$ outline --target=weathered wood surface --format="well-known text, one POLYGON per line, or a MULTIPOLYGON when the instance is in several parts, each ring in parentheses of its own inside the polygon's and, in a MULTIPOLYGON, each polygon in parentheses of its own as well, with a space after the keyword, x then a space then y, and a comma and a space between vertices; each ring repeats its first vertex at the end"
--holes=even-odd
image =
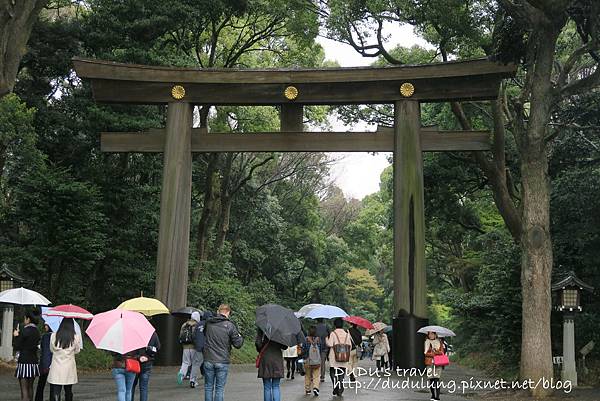
POLYGON ((163 179, 161 196, 160 219, 157 261, 157 274, 155 286, 155 296, 165 304, 171 311, 186 306, 187 296, 191 202, 191 176, 192 172, 191 145, 192 107, 188 103, 175 102, 169 104, 167 117, 166 138, 163 134, 164 154, 163 179))
POLYGON ((393 312, 395 317, 402 310, 421 318, 427 318, 425 254, 425 246, 424 235, 425 231, 424 212, 423 166, 420 139, 420 111, 418 101, 402 101, 395 104, 395 131, 393 171, 394 233, 394 283, 393 312))
POLYGON ((411 99, 432 102, 438 101, 479 100, 494 99, 497 95, 501 79, 515 75, 515 66, 499 64, 485 60, 476 60, 425 65, 375 68, 369 67, 354 68, 277 70, 187 69, 120 64, 94 60, 74 59, 75 68, 79 77, 91 79, 94 96, 97 101, 123 103, 160 104, 172 101, 171 92, 173 85, 181 85, 186 89, 185 101, 195 104, 228 105, 272 105, 284 103, 313 104, 348 104, 391 103, 404 99, 398 90, 402 83, 409 82, 414 85, 415 91, 411 99), (299 91, 298 99, 290 103, 283 94, 287 85, 295 85, 299 91))
MULTIPOLYGON (((393 103, 404 98, 400 93, 399 88, 406 80, 390 81, 313 83, 290 83, 297 87, 299 94, 295 102, 308 105, 315 104, 380 104, 393 103)), ((206 84, 190 83, 183 85, 186 92, 184 100, 197 105, 275 105, 287 101, 283 94, 287 84, 268 83, 262 84, 250 84, 214 83, 206 84)), ((411 99, 427 102, 456 101, 474 101, 496 99, 501 78, 496 76, 469 76, 469 77, 414 79, 409 80, 415 87, 415 92, 411 99)), ((107 80, 92 80, 92 87, 95 100, 101 102, 115 103, 162 104, 172 101, 171 88, 178 82, 150 82, 107 80)))
POLYGON ((303 105, 295 103, 287 103, 285 104, 281 104, 280 121, 281 131, 288 131, 303 132, 303 105))
POLYGON ((108 61, 80 58, 73 58, 73 63, 79 77, 83 78, 154 82, 199 83, 241 83, 246 84, 257 83, 261 84, 268 83, 320 83, 343 82, 405 80, 426 78, 454 77, 484 75, 495 75, 499 77, 513 77, 516 70, 515 64, 504 65, 483 59, 479 59, 419 65, 410 65, 383 67, 355 67, 308 69, 235 69, 231 68, 219 69, 184 68, 117 63, 108 61))
MULTIPOLYGON (((205 129, 193 129, 191 137, 191 152, 334 152, 390 152, 394 150, 394 130, 386 129, 375 132, 274 132, 252 133, 213 133, 207 134, 205 129)), ((491 148, 490 132, 484 131, 442 131, 438 132, 423 128, 420 135, 422 151, 485 151, 491 148)), ((101 151, 106 152, 162 152, 164 148, 165 136, 164 130, 154 130, 147 133, 101 133, 101 151)))

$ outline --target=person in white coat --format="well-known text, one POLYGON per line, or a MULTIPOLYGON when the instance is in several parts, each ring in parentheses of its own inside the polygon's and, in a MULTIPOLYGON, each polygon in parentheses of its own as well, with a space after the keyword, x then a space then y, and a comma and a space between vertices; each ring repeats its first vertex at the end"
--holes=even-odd
POLYGON ((382 331, 378 331, 380 332, 375 333, 373 339, 374 350, 373 351, 373 357, 376 361, 377 370, 383 370, 389 368, 389 357, 390 347, 389 342, 387 336, 382 331))
POLYGON ((47 381, 50 383, 50 401, 59 401, 63 386, 65 391, 65 401, 72 401, 73 397, 72 389, 72 385, 78 383, 75 355, 80 352, 80 339, 75 331, 73 318, 64 318, 61 323, 57 332, 52 333, 50 340, 50 349, 52 353, 52 361, 47 381))

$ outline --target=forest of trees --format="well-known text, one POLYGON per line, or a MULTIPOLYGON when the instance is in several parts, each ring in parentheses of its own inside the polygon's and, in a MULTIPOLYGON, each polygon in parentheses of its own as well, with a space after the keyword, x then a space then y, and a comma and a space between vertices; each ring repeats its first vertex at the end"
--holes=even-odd
MULTIPOLYGON (((197 0, 162 1, 158 0, 25 1, 37 21, 3 31, 0 43, 28 43, 3 55, 0 101, 0 261, 35 279, 34 288, 62 303, 72 302, 96 311, 112 308, 125 298, 153 293, 162 166, 161 154, 101 154, 98 134, 103 131, 136 131, 165 125, 165 106, 131 106, 95 104, 88 84, 76 78, 70 58, 80 56, 140 64, 227 68, 330 67, 316 38, 320 34, 344 42, 378 66, 437 62, 460 58, 488 57, 520 65, 518 77, 502 84, 500 99, 486 103, 427 104, 422 107, 422 123, 448 129, 491 129, 494 149, 486 153, 424 153, 428 285, 431 320, 451 327, 460 334, 455 341, 460 355, 497 373, 539 377, 553 370, 549 354, 561 354, 560 318, 551 314, 549 283, 570 269, 594 287, 600 288, 600 90, 600 5, 595 1, 455 0, 429 3, 417 1, 197 0), (388 47, 384 28, 388 24, 410 24, 432 47, 388 47), (533 353, 542 363, 531 367, 533 353), (18 68, 10 75, 16 57, 18 68)), ((392 170, 389 166, 381 175, 380 191, 361 200, 346 199, 330 178, 331 155, 317 153, 236 153, 228 154, 194 154, 189 303, 209 309, 227 300, 237 312, 234 318, 246 333, 252 331, 255 306, 272 301, 294 308, 310 302, 333 303, 372 320, 391 321, 392 260, 392 170)), ((219 131, 243 132, 279 130, 278 110, 273 107, 205 107, 195 111, 195 124, 219 131)), ((390 106, 314 107, 305 108, 304 122, 327 129, 332 112, 349 125, 362 121, 389 126, 394 119, 390 106)), ((584 311, 577 318, 576 346, 600 339, 600 298, 584 298, 584 311)), ((0 20, 7 18, 5 8, 20 6, 0 1, 0 20)))

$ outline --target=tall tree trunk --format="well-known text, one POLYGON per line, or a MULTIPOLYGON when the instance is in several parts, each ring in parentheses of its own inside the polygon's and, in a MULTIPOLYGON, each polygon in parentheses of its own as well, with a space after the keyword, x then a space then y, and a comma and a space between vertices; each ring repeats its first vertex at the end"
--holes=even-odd
POLYGON ((223 248, 229 229, 231 209, 232 199, 229 195, 225 197, 221 197, 221 207, 220 216, 217 228, 217 235, 214 248, 215 252, 219 251, 223 248))
POLYGON ((23 56, 26 52, 26 45, 31 33, 31 31, 41 9, 47 4, 48 0, 0 0, 0 97, 12 92, 15 83, 19 65, 23 56))
POLYGON ((204 202, 201 217, 198 224, 197 253, 198 263, 192 274, 192 282, 196 282, 200 276, 204 264, 208 258, 208 245, 210 230, 214 214, 216 200, 215 197, 215 187, 217 183, 217 167, 219 156, 217 153, 211 153, 209 157, 205 180, 205 187, 204 202))
POLYGON ((213 248, 213 252, 216 253, 220 251, 224 245, 225 240, 229 227, 229 221, 232 198, 232 194, 230 194, 231 178, 234 154, 232 153, 227 154, 225 163, 221 175, 223 177, 221 182, 220 201, 219 218, 218 216, 216 238, 213 248))
MULTIPOLYGON (((522 252, 521 268, 522 302, 522 339, 520 372, 521 378, 537 381, 543 378, 549 379, 553 377, 550 316, 551 310, 551 279, 553 260, 552 245, 550 233, 550 182, 548 174, 547 143, 547 129, 554 100, 551 76, 553 67, 556 40, 559 32, 551 23, 546 23, 537 33, 538 38, 535 51, 533 69, 531 78, 530 115, 526 132, 520 143, 522 187, 522 234, 521 238, 522 252)), ((539 386, 531 391, 533 395, 542 397, 550 394, 552 391, 539 386)))

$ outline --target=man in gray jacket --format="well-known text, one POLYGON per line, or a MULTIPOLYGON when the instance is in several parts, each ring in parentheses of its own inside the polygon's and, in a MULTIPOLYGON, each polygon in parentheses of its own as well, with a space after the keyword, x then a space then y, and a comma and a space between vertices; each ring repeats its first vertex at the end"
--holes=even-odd
POLYGON ((204 364, 205 378, 205 401, 223 401, 224 389, 229 368, 231 347, 241 348, 243 344, 243 338, 234 323, 229 320, 229 316, 231 312, 230 306, 226 304, 221 304, 218 309, 216 315, 207 320, 205 328, 204 364))

